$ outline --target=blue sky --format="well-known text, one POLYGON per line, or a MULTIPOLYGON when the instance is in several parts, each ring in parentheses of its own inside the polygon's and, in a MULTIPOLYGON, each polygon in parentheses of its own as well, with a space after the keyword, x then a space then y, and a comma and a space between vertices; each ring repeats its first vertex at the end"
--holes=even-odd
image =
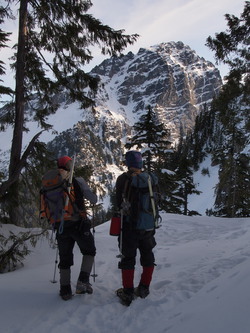
MULTIPOLYGON (((124 29, 126 34, 138 33, 140 37, 134 45, 127 48, 124 53, 132 52, 137 53, 140 47, 148 47, 162 42, 177 41, 181 41, 185 44, 190 46, 200 56, 215 63, 214 54, 205 45, 206 39, 209 35, 214 36, 216 32, 225 31, 226 27, 225 13, 232 14, 239 16, 243 11, 245 0, 185 0, 119 0, 92 0, 93 5, 88 13, 99 19, 104 23, 117 30, 124 29)), ((94 60, 85 68, 88 71, 101 62, 104 58, 98 49, 93 49, 94 60)), ((14 32, 10 46, 15 45, 15 40, 18 22, 8 22, 8 31, 14 32)), ((11 49, 1 49, 1 60, 7 62, 8 57, 12 55, 11 49)), ((8 85, 14 82, 11 78, 11 74, 7 67, 7 77, 3 78, 8 85)), ((221 72, 222 76, 226 75, 228 69, 224 66, 218 66, 221 72)))

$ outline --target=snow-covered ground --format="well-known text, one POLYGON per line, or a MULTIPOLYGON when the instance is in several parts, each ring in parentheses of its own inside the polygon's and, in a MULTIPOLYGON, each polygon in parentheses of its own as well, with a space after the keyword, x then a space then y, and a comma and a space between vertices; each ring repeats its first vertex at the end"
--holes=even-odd
MULTIPOLYGON (((53 278, 56 251, 49 247, 48 239, 41 239, 32 253, 26 258, 24 266, 13 272, 0 274, 0 303, 1 331, 7 333, 24 333, 28 332, 43 333, 114 333, 118 332, 129 333, 135 332, 152 333, 249 333, 250 321, 250 218, 231 219, 208 217, 191 217, 169 214, 164 214, 161 228, 157 230, 156 239, 158 244, 154 251, 157 264, 148 298, 135 300, 128 308, 120 304, 114 291, 121 286, 120 272, 117 267, 118 259, 117 237, 109 236, 109 222, 97 227, 95 235, 97 250, 95 270, 98 275, 93 285, 95 292, 91 295, 79 295, 66 302, 58 296, 59 282, 54 284, 49 281, 53 278)), ((75 264, 72 268, 72 286, 74 289, 79 270, 81 258, 77 247, 75 247, 75 264)), ((138 283, 140 272, 139 259, 134 283, 138 283)), ((1 233, 12 226, 2 225, 1 233)), ((55 278, 58 280, 58 270, 55 278)))

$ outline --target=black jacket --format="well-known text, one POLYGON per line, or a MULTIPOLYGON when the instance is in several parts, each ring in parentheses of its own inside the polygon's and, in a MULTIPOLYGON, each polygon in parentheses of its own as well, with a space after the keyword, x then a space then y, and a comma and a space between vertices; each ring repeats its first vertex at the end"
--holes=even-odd
POLYGON ((131 179, 133 172, 134 171, 127 171, 129 172, 125 172, 119 176, 118 177, 116 183, 116 205, 119 211, 120 209, 121 211, 121 207, 123 200, 124 196, 126 199, 128 196, 128 191, 129 185, 132 179, 131 179))

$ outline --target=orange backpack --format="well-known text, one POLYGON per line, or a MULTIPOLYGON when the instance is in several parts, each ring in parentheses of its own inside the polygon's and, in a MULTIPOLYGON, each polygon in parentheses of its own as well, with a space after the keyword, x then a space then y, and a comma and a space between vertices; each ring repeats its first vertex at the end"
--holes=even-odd
POLYGON ((58 169, 52 169, 45 173, 42 179, 42 187, 40 191, 40 199, 41 203, 40 216, 42 218, 47 218, 51 224, 62 222, 62 220, 78 220, 80 216, 79 211, 75 203, 75 195, 73 186, 72 185, 69 192, 68 187, 67 181, 63 179, 58 169), (66 201, 69 203, 65 206, 66 202, 66 201), (66 200, 67 196, 69 200, 67 200, 66 200))

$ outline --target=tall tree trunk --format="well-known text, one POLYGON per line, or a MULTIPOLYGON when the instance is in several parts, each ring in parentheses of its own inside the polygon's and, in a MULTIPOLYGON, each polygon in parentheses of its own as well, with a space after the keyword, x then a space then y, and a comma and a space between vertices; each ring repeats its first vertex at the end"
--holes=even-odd
MULTIPOLYGON (((20 163, 22 150, 23 128, 24 124, 24 115, 25 101, 24 84, 25 70, 27 31, 27 12, 28 0, 20 0, 19 22, 19 26, 18 47, 17 51, 16 74, 16 79, 15 102, 15 121, 13 135, 10 158, 9 171, 9 179, 13 176, 17 167, 20 163)), ((18 195, 18 181, 11 186, 10 195, 11 193, 9 200, 14 203, 14 208, 9 204, 11 223, 19 225, 19 219, 18 208, 19 204, 18 195)))

